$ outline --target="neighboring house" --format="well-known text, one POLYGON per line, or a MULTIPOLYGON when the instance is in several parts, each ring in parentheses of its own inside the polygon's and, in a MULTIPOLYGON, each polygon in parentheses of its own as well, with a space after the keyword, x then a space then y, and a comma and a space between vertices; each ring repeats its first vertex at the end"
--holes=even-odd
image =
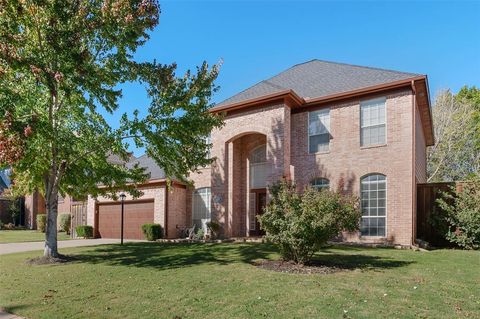
MULTIPOLYGON (((131 162, 137 161, 151 172, 151 179, 139 188, 145 193, 140 199, 127 198, 125 207, 127 238, 141 238, 139 225, 148 222, 160 223, 169 238, 179 237, 181 227, 194 225, 205 228, 206 221, 213 220, 221 224, 223 235, 230 237, 258 236, 263 234, 255 216, 262 213, 262 208, 268 200, 267 186, 281 179, 294 180, 300 190, 309 184, 318 188, 327 188, 357 195, 361 198, 362 209, 361 232, 354 234, 343 234, 343 240, 408 245, 414 242, 416 230, 416 184, 426 182, 426 147, 434 143, 427 78, 423 75, 314 60, 296 65, 269 79, 261 82, 218 104, 210 111, 225 115, 225 126, 211 133, 211 156, 216 159, 213 164, 190 176, 194 183, 193 190, 180 183, 174 183, 169 191, 166 186, 165 174, 150 158, 143 156, 131 162)), ((86 222, 94 227, 96 236, 118 238, 120 233, 120 201, 88 197, 86 222)))

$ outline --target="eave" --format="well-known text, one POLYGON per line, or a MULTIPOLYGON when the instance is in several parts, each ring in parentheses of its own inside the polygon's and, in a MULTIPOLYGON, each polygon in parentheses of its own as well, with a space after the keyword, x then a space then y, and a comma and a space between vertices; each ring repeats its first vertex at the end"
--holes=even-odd
POLYGON ((315 98, 305 99, 301 97, 292 90, 286 90, 238 102, 215 107, 209 110, 213 113, 227 112, 256 106, 263 105, 277 101, 281 101, 296 111, 300 111, 300 109, 322 104, 336 102, 348 99, 361 97, 367 95, 375 94, 400 88, 411 88, 415 95, 417 103, 419 109, 427 146, 434 146, 434 136, 429 94, 427 79, 426 75, 422 75, 396 81, 372 86, 354 90, 315 98))

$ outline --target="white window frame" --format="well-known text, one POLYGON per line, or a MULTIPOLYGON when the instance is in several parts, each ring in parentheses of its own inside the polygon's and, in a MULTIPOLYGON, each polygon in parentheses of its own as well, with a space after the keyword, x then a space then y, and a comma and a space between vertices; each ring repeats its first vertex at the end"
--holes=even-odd
POLYGON ((359 114, 360 124, 359 122, 360 130, 360 146, 363 148, 373 147, 378 146, 387 145, 387 117, 388 119, 387 112, 387 101, 386 97, 379 97, 381 98, 377 98, 363 101, 360 102, 359 114), (363 117, 362 116, 362 106, 372 104, 376 104, 380 102, 383 103, 384 107, 384 113, 385 115, 383 124, 365 125, 362 124, 363 117), (384 135, 385 139, 383 143, 364 144, 362 136, 362 130, 365 128, 380 126, 381 125, 385 126, 384 127, 384 135))
POLYGON ((198 227, 200 227, 204 230, 205 234, 208 230, 206 223, 211 221, 212 210, 211 209, 212 196, 211 195, 211 187, 204 187, 193 190, 195 191, 192 194, 192 224, 198 227), (205 204, 206 212, 195 212, 196 204, 195 206, 196 200, 196 196, 198 196, 202 199, 205 204), (206 196, 207 200, 203 200, 202 195, 206 196), (195 223, 195 220, 200 220, 200 224, 195 223), (201 193, 206 192, 203 194, 201 193))
POLYGON ((329 190, 330 188, 330 183, 329 179, 321 177, 317 177, 317 178, 312 179, 310 183, 311 187, 312 187, 318 190, 322 190, 324 189, 329 190), (322 181, 321 182, 320 184, 315 183, 318 181, 322 181), (325 181, 327 182, 325 185, 325 181))
MULTIPOLYGON (((360 199, 361 215, 362 213, 361 219, 366 218, 378 218, 380 217, 385 218, 385 234, 383 235, 363 235, 360 228, 360 235, 361 237, 376 238, 387 238, 388 232, 388 226, 387 222, 388 216, 388 179, 386 175, 381 173, 368 173, 370 174, 363 175, 360 179, 360 199), (384 177, 385 179, 385 212, 383 216, 369 216, 371 215, 365 216, 363 214, 363 199, 364 201, 362 190, 362 180, 370 176, 374 176, 375 175, 379 175, 384 177)), ((378 195, 377 197, 377 210, 378 208, 378 195)), ((377 187, 377 191, 378 193, 378 189, 377 187)))
POLYGON ((331 131, 330 121, 331 122, 330 108, 325 108, 327 109, 324 109, 308 112, 307 127, 307 140, 308 154, 325 153, 329 152, 330 151, 331 131), (314 113, 318 114, 319 113, 328 113, 328 124, 327 126, 325 123, 321 123, 327 128, 327 133, 316 134, 310 134, 310 118, 314 113), (328 141, 327 149, 325 150, 318 151, 312 152, 310 150, 310 138, 314 136, 326 135, 327 134, 329 138, 328 141))
POLYGON ((205 143, 208 145, 210 145, 208 149, 207 158, 207 159, 211 159, 211 145, 209 144, 212 144, 211 135, 211 133, 209 133, 205 138, 205 143))
POLYGON ((251 189, 257 189, 266 188, 266 186, 268 175, 268 162, 266 159, 266 149, 267 147, 265 143, 254 148, 251 152, 249 158, 249 185, 251 189), (258 168, 262 169, 263 166, 263 170, 263 171, 265 175, 265 184, 259 185, 254 185, 254 176, 253 171, 257 168, 258 168), (261 149, 265 149, 265 161, 259 162, 255 162, 252 160, 254 155, 256 151, 260 150, 261 149))

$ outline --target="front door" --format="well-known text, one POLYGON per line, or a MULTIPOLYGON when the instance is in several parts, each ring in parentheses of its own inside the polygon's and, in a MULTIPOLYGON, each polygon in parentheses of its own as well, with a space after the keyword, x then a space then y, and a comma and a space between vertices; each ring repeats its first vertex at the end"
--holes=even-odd
POLYGON ((265 231, 261 229, 260 224, 257 217, 258 215, 262 215, 265 207, 267 203, 267 198, 266 191, 262 190, 263 191, 257 191, 251 194, 252 208, 255 212, 254 216, 251 215, 252 220, 250 224, 251 226, 250 233, 249 231, 250 236, 263 236, 265 233, 265 231))

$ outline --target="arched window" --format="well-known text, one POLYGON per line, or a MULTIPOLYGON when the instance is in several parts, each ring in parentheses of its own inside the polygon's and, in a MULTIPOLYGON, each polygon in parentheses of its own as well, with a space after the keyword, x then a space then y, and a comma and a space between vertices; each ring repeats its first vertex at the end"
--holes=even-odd
POLYGON ((266 188, 267 169, 266 148, 266 144, 254 148, 250 155, 250 187, 253 189, 262 188, 266 188))
POLYGON ((197 228, 201 228, 205 231, 207 231, 207 227, 206 225, 211 219, 211 189, 208 187, 202 188, 197 189, 193 192, 192 205, 192 222, 197 228))
POLYGON ((362 212, 361 231, 362 236, 379 236, 386 237, 386 193, 387 189, 386 184, 386 176, 381 174, 370 174, 361 178, 361 208, 362 212))
POLYGON ((314 178, 311 182, 311 186, 319 190, 329 189, 329 180, 325 178, 314 178))

